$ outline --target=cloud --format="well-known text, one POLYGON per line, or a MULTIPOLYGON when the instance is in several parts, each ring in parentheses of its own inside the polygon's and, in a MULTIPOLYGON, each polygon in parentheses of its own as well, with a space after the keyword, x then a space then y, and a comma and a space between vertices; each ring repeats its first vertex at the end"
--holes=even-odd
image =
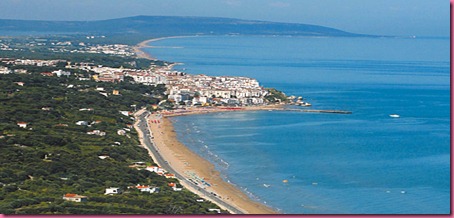
POLYGON ((278 1, 277 2, 273 2, 269 3, 269 6, 279 8, 286 8, 290 6, 290 3, 278 1))

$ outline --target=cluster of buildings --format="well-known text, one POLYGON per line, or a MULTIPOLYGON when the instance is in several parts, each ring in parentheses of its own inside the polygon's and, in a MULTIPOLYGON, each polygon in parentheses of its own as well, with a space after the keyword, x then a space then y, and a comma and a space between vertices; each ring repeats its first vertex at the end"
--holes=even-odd
MULTIPOLYGON (((5 51, 24 51, 26 47, 32 51, 36 48, 45 48, 52 52, 69 53, 81 53, 104 54, 113 55, 117 56, 126 57, 135 56, 135 52, 130 46, 122 44, 109 44, 105 45, 92 43, 79 42, 78 40, 71 41, 55 39, 49 39, 37 38, 24 41, 18 40, 0 40, 0 50, 5 51)), ((87 36, 86 39, 94 39, 99 37, 91 36, 87 36)), ((105 38, 105 35, 100 37, 105 38)))
POLYGON ((88 63, 77 63, 73 64, 69 63, 66 67, 68 69, 78 69, 95 73, 93 79, 100 82, 119 82, 124 81, 126 77, 130 77, 137 83, 148 85, 166 85, 167 89, 168 99, 177 105, 194 106, 201 106, 217 104, 226 105, 257 105, 264 104, 264 98, 268 93, 259 83, 257 80, 245 77, 213 76, 187 74, 183 72, 172 70, 173 65, 159 66, 152 66, 147 70, 119 68, 114 68, 102 66, 98 66, 88 63))
POLYGON ((133 50, 130 46, 121 44, 105 45, 94 45, 90 46, 84 45, 86 44, 82 42, 78 44, 80 46, 76 49, 64 51, 62 52, 81 53, 104 54, 113 55, 126 57, 133 56, 135 55, 135 54, 133 50))
MULTIPOLYGON (((165 85, 167 89, 168 100, 179 108, 194 106, 209 106, 214 105, 233 106, 260 105, 265 104, 265 97, 269 92, 261 86, 257 80, 245 77, 218 76, 196 75, 187 74, 183 72, 172 70, 173 65, 169 65, 159 66, 153 65, 148 69, 144 70, 140 69, 129 69, 121 67, 117 68, 107 67, 90 63, 72 63, 65 60, 37 60, 0 58, 1 63, 17 66, 17 65, 48 66, 55 67, 62 62, 66 63, 65 70, 77 69, 89 72, 94 80, 100 82, 122 82, 128 77, 140 84, 149 85, 165 85)), ((43 72, 42 76, 68 76, 72 74, 69 71, 60 70, 51 72, 43 72)), ((6 67, 0 67, 0 74, 6 74, 14 72, 6 67)), ((125 49, 129 46, 115 45, 111 45, 106 48, 125 49)), ((104 48, 102 45, 99 49, 104 48)))
POLYGON ((52 67, 56 67, 58 63, 62 62, 66 63, 68 61, 64 60, 36 60, 24 59, 4 58, 0 58, 0 62, 9 65, 13 65, 18 66, 22 65, 35 66, 43 67, 44 66, 52 67))
POLYGON ((80 69, 88 71, 92 71, 96 73, 93 77, 94 80, 102 82, 119 82, 124 81, 125 77, 131 77, 137 83, 148 85, 157 85, 164 84, 167 88, 168 99, 178 105, 195 106, 200 106, 216 104, 229 105, 255 105, 264 104, 264 97, 269 93, 261 86, 258 81, 254 79, 243 77, 215 76, 197 75, 192 75, 172 70, 170 66, 164 66, 160 67, 154 66, 147 70, 116 68, 98 66, 94 66, 87 64, 76 64, 74 65, 68 65, 67 68, 74 69, 80 69))
POLYGON ((176 76, 169 76, 167 80, 168 95, 168 99, 178 104, 182 104, 191 106, 196 105, 219 104, 226 105, 255 105, 264 103, 264 98, 268 93, 264 88, 260 86, 258 81, 254 79, 243 77, 214 76, 198 75, 191 75, 176 76))

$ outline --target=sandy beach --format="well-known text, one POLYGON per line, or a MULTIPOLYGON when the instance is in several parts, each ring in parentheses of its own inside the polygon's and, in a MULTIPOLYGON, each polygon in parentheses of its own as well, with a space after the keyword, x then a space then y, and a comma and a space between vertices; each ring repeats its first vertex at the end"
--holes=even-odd
MULTIPOLYGON (((154 142, 161 156, 170 164, 173 169, 181 174, 187 176, 187 179, 194 178, 194 176, 201 178, 212 186, 208 187, 205 187, 206 190, 214 193, 222 200, 233 206, 246 214, 277 214, 274 210, 266 206, 252 200, 244 193, 231 184, 224 181, 221 177, 220 173, 216 171, 214 165, 193 152, 180 142, 178 140, 171 121, 167 118, 153 113, 149 118, 148 123, 154 138, 154 142)), ((189 186, 184 184, 189 181, 180 181, 185 187, 189 186)), ((197 190, 189 190, 199 194, 197 190)))
MULTIPOLYGON (((147 122, 150 130, 153 136, 153 141, 161 157, 176 171, 180 174, 193 181, 197 178, 201 179, 210 185, 201 187, 208 191, 215 193, 217 198, 241 211, 246 214, 276 214, 277 212, 263 204, 253 201, 244 193, 233 185, 223 180, 220 174, 211 163, 188 149, 185 145, 178 141, 172 122, 166 117, 189 115, 219 112, 251 111, 260 110, 278 110, 282 109, 282 105, 272 105, 268 106, 245 107, 237 108, 221 108, 217 107, 211 108, 194 108, 187 110, 179 110, 150 115, 147 122)), ((144 41, 135 46, 134 49, 138 57, 154 60, 156 59, 141 49, 154 46, 147 45, 151 42, 171 38, 195 37, 193 36, 175 36, 173 37, 165 37, 152 39, 144 41)), ((190 187, 189 182, 184 180, 179 182, 186 188, 202 197, 212 201, 213 196, 206 196, 196 189, 190 187)), ((154 160, 158 160, 149 149, 145 146, 149 152, 149 154, 154 160)), ((139 130, 139 138, 144 137, 139 130)))
POLYGON ((167 39, 178 38, 197 37, 195 36, 172 36, 170 37, 163 37, 146 40, 140 43, 133 47, 134 51, 136 54, 138 58, 142 58, 152 60, 157 60, 157 59, 153 57, 148 53, 142 50, 144 48, 152 48, 155 46, 150 46, 149 43, 157 41, 167 39))

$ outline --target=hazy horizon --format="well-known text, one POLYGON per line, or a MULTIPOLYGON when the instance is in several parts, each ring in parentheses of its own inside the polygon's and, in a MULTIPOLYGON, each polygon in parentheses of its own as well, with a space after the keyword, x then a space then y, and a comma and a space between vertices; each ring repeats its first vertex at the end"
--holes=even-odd
POLYGON ((408 36, 412 35, 421 36, 450 36, 450 12, 449 1, 439 0, 428 1, 424 0, 387 0, 373 1, 351 0, 344 1, 336 0, 326 0, 322 1, 310 0, 195 0, 191 1, 179 0, 168 0, 164 1, 154 0, 131 0, 127 1, 115 0, 28 0, 1 0, 0 5, 0 19, 36 20, 57 21, 81 21, 104 20, 143 15, 148 16, 184 16, 207 17, 218 17, 290 23, 298 23, 325 26, 349 32, 362 34, 408 36))

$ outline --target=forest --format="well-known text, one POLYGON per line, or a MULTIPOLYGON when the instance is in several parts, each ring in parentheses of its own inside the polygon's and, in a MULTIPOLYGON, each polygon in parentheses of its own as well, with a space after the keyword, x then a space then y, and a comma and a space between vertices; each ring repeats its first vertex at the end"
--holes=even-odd
POLYGON ((200 197, 184 189, 180 192, 173 191, 167 184, 171 182, 179 184, 176 179, 167 179, 155 173, 130 167, 133 162, 143 162, 151 166, 155 165, 145 149, 140 147, 137 133, 133 127, 134 117, 122 115, 120 111, 134 111, 144 107, 150 108, 164 98, 165 86, 148 86, 133 84, 128 81, 117 83, 103 83, 79 80, 75 72, 71 76, 49 77, 42 76, 40 72, 54 69, 44 69, 35 66, 28 68, 28 74, 8 74, 0 75, 0 214, 207 214, 209 208, 220 208, 209 201, 197 202, 200 197), (159 193, 144 193, 134 188, 127 188, 139 184, 148 185, 161 188, 159 193), (87 197, 87 202, 75 202, 67 201, 62 198, 67 193, 73 193, 87 197), (123 194, 105 195, 105 188, 117 187, 123 190, 123 194), (86 134, 93 131, 104 132, 106 135, 86 134), (113 90, 117 90, 119 94, 114 96, 113 90), (118 130, 124 130, 125 134, 119 134, 118 130), (102 88, 107 96, 100 94, 102 88), (82 126, 79 121, 87 121, 82 126), (103 160, 98 156, 108 156, 103 160), (19 122, 27 126, 19 126, 19 122))

